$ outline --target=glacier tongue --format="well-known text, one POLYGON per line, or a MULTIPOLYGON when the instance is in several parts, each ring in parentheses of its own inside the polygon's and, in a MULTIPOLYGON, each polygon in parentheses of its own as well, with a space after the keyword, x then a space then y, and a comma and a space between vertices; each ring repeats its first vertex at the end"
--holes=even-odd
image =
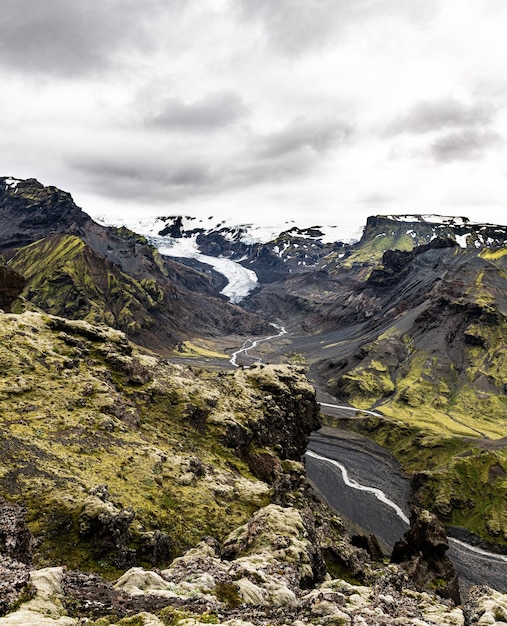
POLYGON ((156 246, 161 254, 173 257, 179 257, 195 259, 202 263, 212 266, 216 271, 220 273, 227 279, 228 283, 221 292, 224 295, 233 303, 238 303, 248 295, 251 291, 257 287, 258 281, 256 273, 252 270, 245 268, 241 264, 225 258, 208 256, 201 253, 196 242, 196 236, 175 239, 167 237, 154 239, 153 242, 156 246))

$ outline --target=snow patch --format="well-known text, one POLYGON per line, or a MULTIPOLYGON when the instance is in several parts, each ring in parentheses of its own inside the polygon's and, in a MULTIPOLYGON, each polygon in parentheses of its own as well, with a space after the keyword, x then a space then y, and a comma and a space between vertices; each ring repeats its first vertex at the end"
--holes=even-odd
POLYGON ((466 235, 456 235, 455 237, 456 241, 461 248, 467 248, 467 242, 468 234, 464 234, 466 235))
POLYGON ((6 188, 8 188, 15 189, 20 182, 23 182, 19 179, 17 179, 10 177, 5 179, 5 184, 6 188))

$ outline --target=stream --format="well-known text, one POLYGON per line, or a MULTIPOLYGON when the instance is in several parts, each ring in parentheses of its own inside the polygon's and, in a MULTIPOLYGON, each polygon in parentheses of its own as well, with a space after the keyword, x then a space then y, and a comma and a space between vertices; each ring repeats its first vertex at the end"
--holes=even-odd
POLYGON ((286 329, 278 324, 272 323, 271 325, 278 331, 277 334, 272 335, 253 340, 248 338, 239 349, 232 353, 229 363, 236 367, 240 367, 236 360, 240 354, 243 354, 254 362, 262 362, 261 358, 257 357, 253 357, 249 355, 249 350, 255 349, 257 347, 262 343, 281 337, 287 333, 286 329))
MULTIPOLYGON (((389 452, 365 437, 342 429, 325 427, 312 433, 305 456, 306 474, 331 506, 355 524, 378 537, 384 545, 391 549, 396 541, 402 538, 408 527, 408 502, 411 492, 409 481, 403 475, 399 465, 389 452)), ((507 556, 490 552, 450 537, 448 554, 454 563, 464 587, 475 585, 486 585, 502 592, 507 592, 507 556)))

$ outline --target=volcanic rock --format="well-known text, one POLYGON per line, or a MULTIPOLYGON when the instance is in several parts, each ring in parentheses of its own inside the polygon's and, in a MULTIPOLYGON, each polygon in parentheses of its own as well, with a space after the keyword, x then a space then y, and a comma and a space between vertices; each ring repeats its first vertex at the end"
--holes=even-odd
POLYGON ((445 554, 449 547, 447 536, 444 529, 435 515, 428 511, 412 507, 410 519, 410 528, 405 534, 404 539, 395 544, 391 557, 391 562, 400 564, 419 590, 432 590, 442 597, 450 599, 456 604, 460 604, 459 582, 457 573, 451 560, 445 554))

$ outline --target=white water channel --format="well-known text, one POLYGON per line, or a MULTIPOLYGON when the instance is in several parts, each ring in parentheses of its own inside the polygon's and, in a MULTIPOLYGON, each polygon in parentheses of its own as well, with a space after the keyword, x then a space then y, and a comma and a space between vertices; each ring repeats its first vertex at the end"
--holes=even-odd
POLYGON ((340 469, 344 483, 350 488, 360 491, 372 493, 378 500, 393 509, 398 517, 402 519, 408 526, 410 522, 408 518, 400 507, 394 502, 388 498, 382 490, 361 484, 349 477, 347 469, 342 464, 337 461, 318 454, 308 449, 305 454, 305 455, 331 464, 340 469))
MULTIPOLYGON (((348 487, 360 491, 372 493, 378 500, 393 509, 398 517, 408 526, 409 520, 401 508, 394 502, 388 498, 384 492, 380 489, 361 484, 350 477, 346 468, 342 464, 335 460, 318 454, 308 449, 305 455, 330 464, 336 467, 341 471, 343 482, 348 487)), ((507 556, 491 552, 452 537, 448 537, 449 544, 454 546, 474 555, 488 561, 495 561, 499 563, 507 563, 507 556)), ((338 406, 336 405, 327 405, 330 406, 338 406)))
POLYGON ((242 347, 233 353, 229 362, 235 367, 239 367, 237 363, 237 358, 241 353, 251 358, 256 362, 262 362, 261 358, 256 358, 252 357, 248 354, 249 350, 256 348, 261 343, 275 339, 284 335, 287 333, 286 329, 282 326, 272 323, 271 325, 278 330, 277 334, 272 335, 254 340, 249 339, 244 342, 242 347))

